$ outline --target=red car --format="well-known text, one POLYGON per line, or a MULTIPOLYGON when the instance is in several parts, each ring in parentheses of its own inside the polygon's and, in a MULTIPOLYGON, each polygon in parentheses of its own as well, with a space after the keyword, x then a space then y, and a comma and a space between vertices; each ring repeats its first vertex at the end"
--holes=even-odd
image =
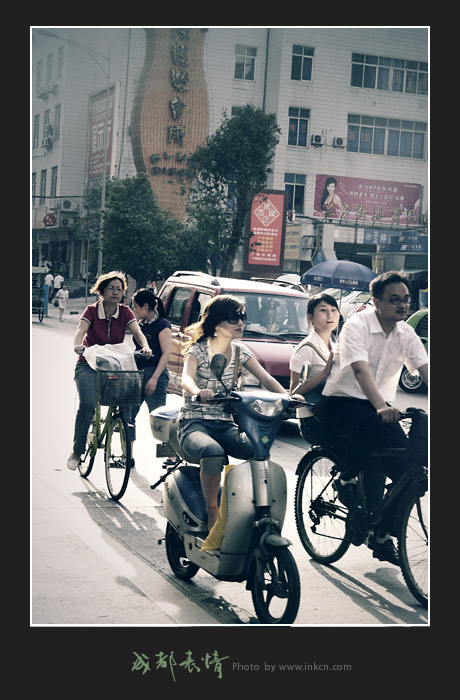
MULTIPOLYGON (((247 320, 242 340, 247 345, 261 365, 287 389, 290 377, 289 362, 295 347, 307 335, 307 294, 296 290, 258 281, 216 277, 204 273, 183 271, 177 272, 166 280, 159 293, 165 307, 167 317, 172 327, 173 342, 171 355, 168 367, 170 374, 169 393, 182 394, 181 381, 184 342, 189 338, 187 327, 198 320, 205 306, 212 297, 218 294, 229 294, 238 298, 245 305, 247 320)), ((258 381, 248 372, 244 384, 254 386, 258 381)))

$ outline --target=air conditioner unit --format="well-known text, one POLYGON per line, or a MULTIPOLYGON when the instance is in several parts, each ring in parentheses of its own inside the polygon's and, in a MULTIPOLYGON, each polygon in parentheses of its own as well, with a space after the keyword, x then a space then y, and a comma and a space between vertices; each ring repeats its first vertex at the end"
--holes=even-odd
POLYGON ((52 199, 50 202, 49 209, 54 211, 58 211, 60 207, 60 200, 58 199, 52 199))
POLYGON ((67 228, 73 225, 74 221, 74 218, 72 217, 61 217, 60 223, 62 227, 67 228))
POLYGON ((36 89, 36 97, 40 99, 44 99, 46 100, 48 96, 48 91, 46 87, 42 86, 41 86, 36 89))
POLYGON ((315 134, 311 136, 311 145, 316 146, 323 146, 324 144, 324 139, 323 135, 315 134))
POLYGON ((61 210, 66 212, 67 213, 73 213, 77 212, 78 208, 78 201, 75 199, 67 198, 63 198, 61 201, 61 210))
POLYGON ((333 140, 333 147, 342 148, 346 147, 345 146, 345 139, 342 137, 334 137, 333 140))
POLYGON ((42 147, 48 149, 52 147, 52 142, 53 144, 52 138, 49 136, 47 136, 42 139, 42 147))
POLYGON ((44 134, 50 135, 51 136, 53 132, 53 128, 52 124, 46 124, 44 128, 44 134))

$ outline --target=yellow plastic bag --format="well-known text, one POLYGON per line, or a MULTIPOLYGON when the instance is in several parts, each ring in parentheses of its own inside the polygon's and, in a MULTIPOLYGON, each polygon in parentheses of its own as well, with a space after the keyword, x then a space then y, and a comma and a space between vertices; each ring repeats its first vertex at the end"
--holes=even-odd
POLYGON ((218 550, 221 546, 225 532, 226 520, 226 499, 225 495, 226 487, 226 481, 228 473, 235 465, 226 465, 225 467, 224 480, 221 495, 220 505, 217 519, 210 531, 205 541, 202 546, 200 551, 218 550))

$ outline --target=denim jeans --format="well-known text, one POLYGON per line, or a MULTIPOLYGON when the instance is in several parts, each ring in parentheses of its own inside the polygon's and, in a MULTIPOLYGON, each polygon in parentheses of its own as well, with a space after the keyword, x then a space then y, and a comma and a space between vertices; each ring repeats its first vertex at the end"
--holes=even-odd
POLYGON ((142 404, 145 401, 148 407, 149 413, 155 409, 160 407, 166 405, 167 391, 169 380, 169 372, 168 367, 164 370, 158 379, 155 391, 152 395, 148 396, 145 393, 145 385, 152 376, 156 368, 155 366, 144 368, 141 404, 131 407, 130 414, 128 412, 128 418, 130 425, 130 434, 131 440, 136 440, 136 433, 135 420, 142 404))
POLYGON ((77 411, 75 423, 73 449, 75 453, 80 455, 85 452, 88 432, 94 413, 96 405, 97 394, 96 381, 96 371, 91 368, 87 362, 78 361, 75 368, 74 377, 76 383, 79 396, 79 407, 77 411))
POLYGON ((254 457, 254 450, 248 438, 243 434, 238 440, 238 426, 232 421, 214 419, 210 420, 195 420, 180 420, 178 430, 178 437, 181 447, 194 463, 199 464, 204 472, 208 474, 219 474, 227 462, 229 455, 238 459, 248 460, 254 457))

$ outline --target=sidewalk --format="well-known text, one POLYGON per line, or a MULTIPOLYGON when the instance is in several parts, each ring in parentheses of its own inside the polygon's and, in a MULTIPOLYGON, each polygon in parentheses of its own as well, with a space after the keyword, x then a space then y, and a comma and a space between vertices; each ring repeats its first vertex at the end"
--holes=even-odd
MULTIPOLYGON (((67 323, 78 324, 80 317, 87 305, 96 303, 98 299, 98 295, 93 295, 88 292, 86 299, 85 296, 69 298, 67 302, 67 306, 63 318, 63 323, 67 323)), ((59 321, 59 310, 52 302, 47 305, 44 320, 51 319, 59 321)), ((129 301, 135 292, 136 282, 130 277, 128 281, 128 287, 126 297, 129 301)), ((34 313, 31 318, 38 321, 38 318, 34 313)))
POLYGON ((57 404, 56 396, 73 410, 74 402, 73 369, 75 362, 70 339, 86 306, 96 300, 96 296, 69 299, 63 322, 59 322, 59 309, 51 305, 41 324, 36 315, 32 315, 34 330, 32 461, 31 487, 32 491, 32 525, 31 550, 33 574, 32 587, 31 624, 35 626, 64 625, 134 625, 173 626, 219 624, 215 617, 193 600, 157 568, 150 555, 152 544, 164 531, 158 499, 154 500, 150 489, 152 440, 148 421, 138 437, 137 453, 138 463, 126 496, 120 505, 107 498, 104 472, 101 457, 90 482, 86 482, 65 467, 72 430, 71 420, 67 414, 50 422, 49 415, 42 411, 42 396, 47 395, 57 404), (55 333, 51 351, 46 326, 55 333), (46 352, 51 361, 42 366, 40 359, 46 352))
MULTIPOLYGON (((63 316, 63 320, 62 323, 71 323, 76 325, 87 305, 95 303, 98 298, 96 295, 88 295, 86 302, 84 296, 82 297, 70 298, 67 302, 67 306, 63 316)), ((45 313, 44 322, 48 319, 59 320, 59 308, 54 306, 52 302, 48 304, 47 313, 45 313)), ((37 318, 34 314, 31 318, 35 319, 37 318)))

